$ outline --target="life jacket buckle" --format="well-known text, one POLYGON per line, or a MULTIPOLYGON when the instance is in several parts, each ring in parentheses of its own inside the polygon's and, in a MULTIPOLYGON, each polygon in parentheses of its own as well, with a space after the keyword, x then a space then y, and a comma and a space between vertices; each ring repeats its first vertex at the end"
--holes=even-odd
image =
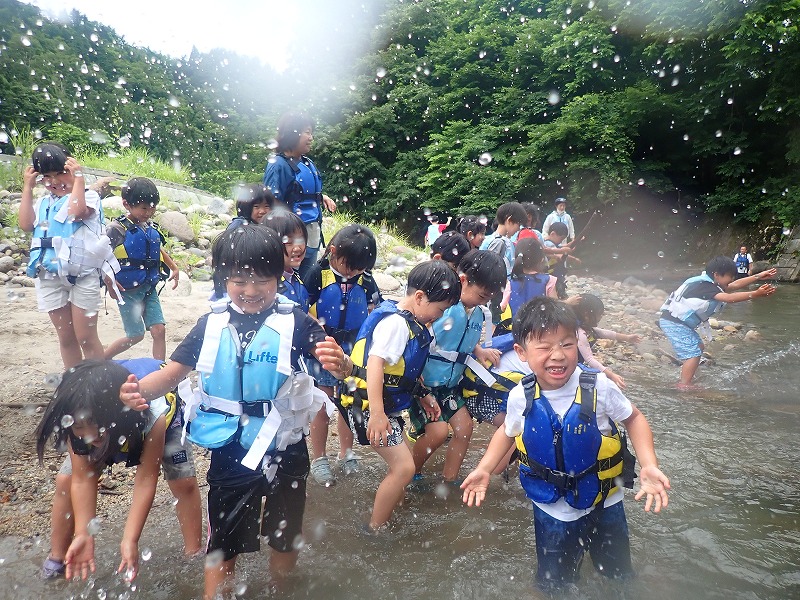
POLYGON ((261 400, 263 401, 251 402, 241 402, 242 414, 246 416, 263 418, 267 416, 271 409, 271 402, 267 400, 261 400))

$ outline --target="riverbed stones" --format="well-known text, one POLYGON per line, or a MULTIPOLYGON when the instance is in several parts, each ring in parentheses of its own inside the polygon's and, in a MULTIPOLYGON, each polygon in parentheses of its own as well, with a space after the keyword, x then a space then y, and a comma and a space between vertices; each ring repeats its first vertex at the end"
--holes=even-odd
POLYGON ((159 225, 164 229, 167 234, 175 237, 182 242, 187 243, 192 242, 195 237, 194 232, 189 224, 187 217, 182 212, 170 210, 165 212, 159 216, 158 221, 159 225))

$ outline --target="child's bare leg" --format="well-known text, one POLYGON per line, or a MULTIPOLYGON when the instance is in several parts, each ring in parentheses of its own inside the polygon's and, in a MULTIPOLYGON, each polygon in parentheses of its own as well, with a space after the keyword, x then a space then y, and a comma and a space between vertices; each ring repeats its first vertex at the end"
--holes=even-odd
POLYGON ((68 548, 72 540, 74 532, 74 518, 71 501, 71 475, 57 474, 55 482, 55 488, 51 516, 51 545, 49 557, 58 561, 63 562, 68 548))
POLYGON ((90 313, 71 304, 72 308, 72 320, 75 334, 85 359, 91 359, 102 360, 104 356, 104 352, 102 344, 99 338, 97 326, 97 312, 90 313))
POLYGON ((54 310, 48 312, 49 316, 56 330, 59 342, 60 352, 65 370, 73 367, 82 361, 82 354, 72 321, 72 303, 67 303, 66 305, 54 310))
POLYGON ((378 453, 386 462, 389 468, 385 477, 379 486, 376 494, 371 519, 369 525, 371 529, 377 529, 389 521, 394 510, 403 500, 406 485, 412 480, 414 473, 414 462, 410 450, 407 445, 403 443, 396 446, 375 448, 378 453))
MULTIPOLYGON (((327 413, 327 408, 323 406, 312 421, 310 428, 311 452, 311 459, 313 460, 326 455, 326 448, 330 419, 327 413)), ((319 386, 319 389, 326 393, 329 398, 332 398, 334 391, 332 387, 328 386, 319 386)))
POLYGON ((699 366, 701 357, 693 357, 685 360, 682 365, 679 383, 681 385, 690 385, 695 374, 699 366))
POLYGON ((461 407, 451 418, 449 423, 453 430, 453 436, 448 445, 443 472, 443 479, 446 481, 454 481, 458 476, 459 471, 469 446, 473 430, 473 421, 465 406, 461 407))
POLYGON ((104 351, 104 358, 108 360, 121 353, 140 342, 144 339, 144 335, 141 336, 120 338, 111 343, 104 351))
POLYGON ((217 598, 226 598, 232 590, 230 588, 235 570, 236 556, 231 559, 220 563, 212 567, 205 567, 205 573, 204 600, 214 600, 217 598))
POLYGON ((202 516, 201 499, 196 477, 192 476, 174 480, 169 480, 168 484, 173 495, 177 500, 176 511, 184 541, 184 554, 190 556, 197 554, 201 551, 202 535, 202 516))
POLYGON ((270 587, 275 591, 281 591, 285 586, 287 578, 294 569, 298 559, 299 551, 279 552, 273 548, 270 552, 270 557, 269 561, 270 569, 270 587))
POLYGON ((153 359, 164 361, 166 358, 166 329, 164 324, 155 324, 150 327, 150 333, 153 341, 152 350, 153 359))
POLYGON ((349 426, 349 424, 344 418, 341 413, 337 411, 338 416, 337 419, 337 428, 340 444, 340 449, 338 457, 341 459, 347 458, 347 452, 352 449, 354 442, 354 436, 352 431, 349 426))
POLYGON ((415 466, 415 472, 420 473, 424 464, 432 455, 446 441, 449 429, 448 424, 442 420, 437 422, 427 423, 424 430, 424 434, 419 436, 413 446, 412 453, 415 466))

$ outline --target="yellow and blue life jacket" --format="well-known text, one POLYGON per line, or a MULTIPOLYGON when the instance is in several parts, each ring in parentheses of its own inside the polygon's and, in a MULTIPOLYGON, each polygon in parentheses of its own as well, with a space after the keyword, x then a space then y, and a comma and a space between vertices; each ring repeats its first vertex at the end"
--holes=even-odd
POLYGON ((577 509, 587 509, 601 502, 618 487, 614 479, 623 476, 623 462, 626 446, 624 437, 612 421, 610 435, 603 435, 597 426, 596 409, 597 399, 596 384, 597 372, 580 365, 581 372, 575 399, 561 420, 542 393, 534 373, 522 379, 526 401, 523 431, 515 440, 520 459, 520 478, 522 486, 529 498, 536 502, 550 504, 563 497, 570 506, 577 509))
POLYGON ((511 288, 509 302, 505 310, 501 313, 500 320, 494 331, 494 336, 502 335, 512 330, 513 317, 517 314, 522 305, 537 297, 542 297, 546 296, 546 290, 550 275, 542 273, 538 273, 532 275, 528 274, 518 277, 512 277, 510 281, 511 288))
POLYGON ((484 321, 484 312, 477 307, 468 315, 463 303, 459 302, 445 310, 442 317, 436 320, 433 324, 434 336, 436 343, 429 356, 423 371, 423 379, 427 387, 455 387, 461 379, 466 367, 467 360, 480 340, 482 333, 484 321), (457 356, 455 361, 438 354, 437 350, 456 352, 457 356))
POLYGON ((125 229, 125 237, 123 242, 114 248, 114 254, 117 258, 121 267, 116 279, 124 289, 128 289, 142 285, 155 285, 160 281, 166 280, 169 274, 169 270, 163 262, 161 256, 161 247, 166 241, 162 233, 154 224, 149 222, 140 224, 135 223, 125 216, 116 218, 114 222, 125 229))
POLYGON ((384 409, 387 414, 395 413, 406 409, 411 405, 412 397, 424 395, 427 391, 418 381, 428 355, 429 348, 432 338, 426 327, 420 324, 409 311, 399 310, 395 301, 385 300, 370 314, 360 329, 354 346, 350 355, 354 364, 353 375, 347 378, 341 388, 340 405, 357 413, 368 410, 367 383, 366 365, 374 331, 379 322, 390 315, 397 314, 403 317, 408 325, 409 339, 402 356, 395 365, 384 365, 384 409))
POLYGON ((316 317, 323 326, 327 334, 333 337, 346 353, 350 353, 360 328, 369 314, 368 306, 371 300, 364 285, 365 275, 361 274, 353 284, 347 284, 331 270, 327 259, 323 259, 321 274, 321 289, 317 301, 310 307, 309 314, 316 317), (349 288, 344 292, 343 287, 349 288))

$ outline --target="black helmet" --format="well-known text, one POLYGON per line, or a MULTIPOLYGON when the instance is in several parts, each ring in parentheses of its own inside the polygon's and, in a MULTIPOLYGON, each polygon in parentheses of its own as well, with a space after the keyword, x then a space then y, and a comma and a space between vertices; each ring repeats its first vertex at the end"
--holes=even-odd
POLYGON ((559 197, 555 199, 554 203, 554 207, 556 207, 560 204, 562 203, 566 205, 567 204, 567 200, 566 199, 562 197, 559 197))

